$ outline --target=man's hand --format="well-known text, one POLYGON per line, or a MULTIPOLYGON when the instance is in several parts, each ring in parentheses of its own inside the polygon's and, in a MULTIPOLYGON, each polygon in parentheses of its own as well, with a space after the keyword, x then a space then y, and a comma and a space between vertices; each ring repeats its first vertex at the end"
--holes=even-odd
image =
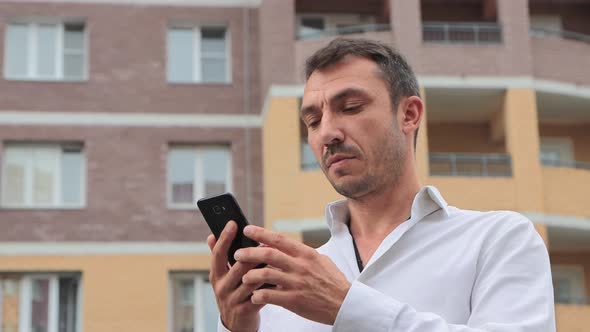
POLYGON ((256 266, 256 264, 237 262, 230 268, 228 266, 228 251, 237 231, 237 225, 233 220, 227 223, 217 242, 213 235, 209 235, 207 239, 208 244, 212 252, 212 263, 209 278, 214 290, 222 321, 226 328, 233 332, 256 332, 259 327, 259 311, 265 305, 261 304, 255 304, 250 301, 250 297, 253 291, 261 286, 262 283, 243 284, 241 280, 244 274, 256 266))
POLYGON ((267 267, 259 269, 250 269, 242 278, 244 285, 250 285, 250 289, 255 289, 263 283, 275 285, 277 287, 254 290, 251 300, 253 304, 272 304, 280 306, 310 320, 330 325, 334 324, 338 312, 351 285, 328 256, 321 255, 312 248, 274 232, 255 226, 247 226, 243 232, 246 236, 265 245, 253 248, 244 248, 237 251, 235 258, 241 263, 255 265, 266 263, 267 267))

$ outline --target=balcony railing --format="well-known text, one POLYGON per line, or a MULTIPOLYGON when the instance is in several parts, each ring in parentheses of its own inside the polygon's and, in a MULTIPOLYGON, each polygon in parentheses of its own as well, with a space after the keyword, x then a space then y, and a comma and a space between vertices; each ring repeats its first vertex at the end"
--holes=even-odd
POLYGON ((552 29, 535 27, 531 27, 530 31, 530 35, 540 37, 545 37, 550 36, 579 41, 585 42, 590 44, 590 35, 585 34, 571 31, 567 31, 558 29, 552 29))
POLYGON ((512 177, 512 172, 511 159, 510 155, 504 154, 478 154, 456 153, 431 153, 429 157, 430 167, 430 175, 435 176, 456 176, 479 177, 512 177))
POLYGON ((498 23, 476 22, 426 22, 422 24, 423 41, 428 42, 445 43, 452 44, 456 43, 467 44, 496 44, 502 42, 502 32, 501 27, 498 23))
POLYGON ((585 305, 590 305, 590 298, 582 297, 562 296, 555 296, 555 303, 558 304, 566 304, 585 305))
POLYGON ((542 165, 552 167, 563 167, 567 168, 584 169, 590 170, 590 163, 588 162, 584 162, 573 160, 559 160, 553 159, 541 158, 541 161, 542 165))
POLYGON ((391 30, 390 24, 383 23, 385 24, 370 24, 356 25, 323 30, 299 31, 297 38, 300 39, 311 39, 324 37, 345 35, 372 32, 387 31, 391 30))

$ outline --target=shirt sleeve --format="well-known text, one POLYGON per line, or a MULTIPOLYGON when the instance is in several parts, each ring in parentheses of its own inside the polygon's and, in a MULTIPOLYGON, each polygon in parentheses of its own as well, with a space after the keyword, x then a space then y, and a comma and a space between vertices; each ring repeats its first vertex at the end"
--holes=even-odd
POLYGON ((218 323, 217 332, 232 332, 226 328, 222 322, 221 317, 218 318, 218 323))
POLYGON ((546 247, 530 221, 515 213, 506 230, 493 238, 481 251, 477 265, 477 276, 471 296, 471 315, 466 325, 451 324, 435 313, 417 311, 409 305, 398 301, 358 281, 353 283, 341 307, 336 319, 333 331, 338 332, 372 331, 379 332, 496 332, 555 332, 554 302, 549 259, 546 247))

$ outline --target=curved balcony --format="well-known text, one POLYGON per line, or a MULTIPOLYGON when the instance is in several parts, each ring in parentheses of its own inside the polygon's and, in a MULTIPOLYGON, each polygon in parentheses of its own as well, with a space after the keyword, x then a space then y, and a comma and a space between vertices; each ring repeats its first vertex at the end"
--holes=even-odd
POLYGON ((375 39, 390 44, 393 42, 393 33, 389 24, 364 24, 344 27, 342 28, 326 30, 301 32, 295 44, 295 59, 296 79, 299 81, 304 81, 304 72, 305 60, 316 51, 334 39, 340 36, 345 36, 351 38, 364 38, 375 39))
POLYGON ((533 57, 533 72, 535 77, 541 79, 554 80, 583 85, 590 85, 590 52, 590 36, 583 34, 569 31, 532 28, 530 32, 531 36, 531 50, 533 57))

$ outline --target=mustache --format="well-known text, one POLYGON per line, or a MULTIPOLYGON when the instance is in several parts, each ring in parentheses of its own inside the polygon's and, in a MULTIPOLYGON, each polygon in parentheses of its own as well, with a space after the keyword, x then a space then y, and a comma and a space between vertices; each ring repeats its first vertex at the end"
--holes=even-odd
POLYGON ((326 150, 322 158, 323 160, 323 164, 325 165, 329 157, 335 154, 341 153, 344 154, 351 155, 356 158, 357 158, 361 155, 360 150, 356 147, 351 145, 347 145, 340 143, 336 143, 338 144, 332 144, 328 145, 326 150))

